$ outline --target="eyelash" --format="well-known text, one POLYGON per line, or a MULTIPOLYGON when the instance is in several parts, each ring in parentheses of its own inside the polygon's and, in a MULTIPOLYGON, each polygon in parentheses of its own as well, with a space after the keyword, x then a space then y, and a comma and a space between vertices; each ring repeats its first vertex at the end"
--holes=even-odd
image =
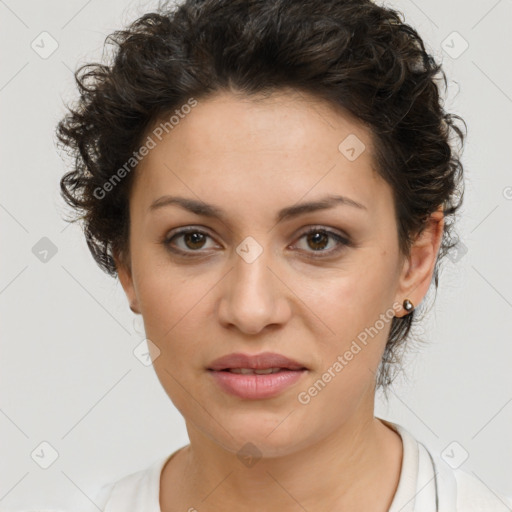
MULTIPOLYGON (((329 251, 320 250, 316 251, 305 251, 313 254, 307 257, 314 259, 328 257, 336 255, 346 247, 352 246, 351 240, 327 229, 319 227, 312 227, 300 235, 299 240, 300 240, 310 234, 319 233, 324 234, 338 242, 338 247, 329 251)), ((195 257, 192 253, 199 253, 201 250, 193 251, 194 250, 185 251, 181 249, 171 248, 172 242, 175 239, 190 233, 198 233, 211 238, 209 234, 195 227, 189 227, 187 228, 183 228, 164 240, 163 244, 169 251, 188 257, 195 257)))

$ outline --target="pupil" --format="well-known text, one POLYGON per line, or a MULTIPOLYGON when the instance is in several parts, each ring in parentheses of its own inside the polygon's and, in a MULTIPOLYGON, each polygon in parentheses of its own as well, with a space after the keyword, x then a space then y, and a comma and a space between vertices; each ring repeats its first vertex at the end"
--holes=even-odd
POLYGON ((191 240, 192 240, 192 248, 199 248, 194 245, 194 244, 198 243, 200 248, 203 235, 200 233, 189 233, 185 235, 186 244, 190 247, 191 246, 187 243, 191 240))
POLYGON ((326 237, 325 233, 321 233, 317 232, 317 233, 310 235, 309 236, 309 240, 313 239, 313 244, 316 245, 320 243, 321 247, 314 247, 314 251, 325 247, 325 244, 321 244, 321 239, 323 238, 325 242, 326 237))

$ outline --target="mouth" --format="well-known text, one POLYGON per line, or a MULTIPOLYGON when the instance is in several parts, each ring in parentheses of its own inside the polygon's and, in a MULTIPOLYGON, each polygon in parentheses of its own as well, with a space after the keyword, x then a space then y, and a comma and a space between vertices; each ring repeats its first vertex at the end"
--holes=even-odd
POLYGON ((234 353, 223 356, 215 360, 209 365, 207 369, 213 371, 227 371, 235 373, 249 374, 253 373, 260 374, 266 374, 277 373, 281 371, 299 371, 308 369, 302 364, 281 354, 268 352, 257 354, 234 353))
POLYGON ((277 368, 252 369, 254 368, 229 368, 218 370, 208 369, 211 371, 217 371, 235 373, 235 374, 250 375, 254 374, 257 375, 266 375, 285 372, 296 371, 302 371, 307 369, 305 368, 300 368, 296 369, 275 367, 277 368))
POLYGON ((221 390, 229 394, 245 400, 267 399, 277 396, 298 382, 309 370, 302 364, 280 354, 268 353, 253 355, 236 353, 221 357, 210 364, 207 370, 221 390))
POLYGON ((215 370, 210 370, 209 373, 219 389, 228 394, 244 400, 260 400, 272 398, 281 394, 286 390, 291 388, 299 382, 308 371, 304 369, 293 370, 286 368, 252 369, 242 368, 231 368, 233 369, 215 370))

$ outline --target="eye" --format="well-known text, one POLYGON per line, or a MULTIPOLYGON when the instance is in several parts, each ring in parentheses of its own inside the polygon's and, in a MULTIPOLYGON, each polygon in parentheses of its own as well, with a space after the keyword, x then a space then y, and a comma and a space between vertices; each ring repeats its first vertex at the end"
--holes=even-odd
MULTIPOLYGON (((313 250, 302 249, 314 258, 331 256, 338 253, 345 247, 352 245, 349 239, 325 228, 317 227, 312 227, 301 235, 298 240, 305 239, 307 246, 313 250), (329 241, 333 241, 334 248, 327 250, 324 249, 329 246, 329 241)), ((169 250, 175 253, 190 255, 193 253, 200 253, 202 249, 207 249, 206 244, 207 240, 212 238, 209 234, 195 227, 191 226, 180 230, 165 239, 163 243, 169 250), (182 241, 181 245, 175 241, 182 241)))
POLYGON ((327 229, 318 227, 313 227, 302 234, 299 240, 305 238, 307 246, 313 250, 311 251, 306 249, 306 252, 310 252, 312 257, 321 257, 334 255, 340 251, 346 246, 350 246, 350 242, 349 239, 327 229), (334 248, 329 250, 324 250, 329 244, 329 239, 334 240, 334 248))
POLYGON ((186 253, 197 252, 204 247, 207 239, 211 237, 205 232, 193 227, 189 227, 180 230, 173 235, 166 238, 163 243, 170 251, 181 253, 186 253), (182 243, 181 247, 177 244, 173 242, 180 239, 182 243))

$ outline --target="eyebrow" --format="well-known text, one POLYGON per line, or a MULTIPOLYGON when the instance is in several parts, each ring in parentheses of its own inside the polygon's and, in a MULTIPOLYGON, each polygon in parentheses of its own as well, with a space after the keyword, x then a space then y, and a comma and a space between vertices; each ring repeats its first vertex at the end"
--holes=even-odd
MULTIPOLYGON (((276 223, 296 217, 303 214, 331 208, 337 205, 344 205, 367 211, 367 207, 360 203, 348 197, 339 195, 329 195, 314 201, 296 204, 280 210, 277 214, 275 220, 276 223)), ((226 221, 226 212, 214 205, 188 198, 176 196, 165 195, 155 200, 149 207, 149 212, 153 212, 161 208, 172 205, 176 205, 197 215, 226 221)))

